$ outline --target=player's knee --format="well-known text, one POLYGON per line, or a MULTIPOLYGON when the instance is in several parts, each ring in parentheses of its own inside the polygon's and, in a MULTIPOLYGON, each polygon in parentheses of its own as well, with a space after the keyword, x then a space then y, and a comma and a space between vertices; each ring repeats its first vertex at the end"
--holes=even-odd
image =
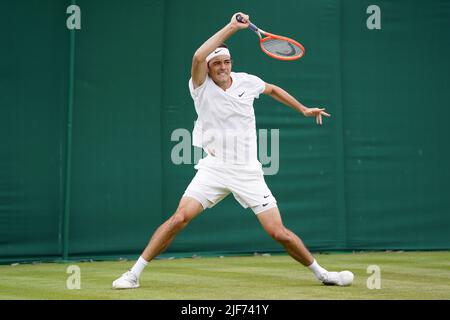
POLYGON ((290 237, 288 233, 286 232, 284 227, 278 227, 280 228, 275 228, 269 231, 269 235, 276 241, 282 243, 288 242, 290 241, 290 237))
POLYGON ((183 229, 188 223, 189 222, 187 210, 183 207, 179 207, 171 219, 171 224, 172 228, 176 231, 183 229))

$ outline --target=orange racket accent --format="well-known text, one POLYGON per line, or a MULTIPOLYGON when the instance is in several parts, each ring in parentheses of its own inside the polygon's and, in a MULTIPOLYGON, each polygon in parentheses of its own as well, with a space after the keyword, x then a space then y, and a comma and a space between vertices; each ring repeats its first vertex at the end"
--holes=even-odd
POLYGON ((280 60, 289 61, 296 60, 302 57, 305 51, 303 46, 298 42, 294 40, 287 37, 277 35, 264 31, 249 21, 246 21, 242 15, 238 14, 236 16, 236 20, 242 23, 248 24, 248 28, 257 34, 259 38, 261 50, 266 54, 273 58, 280 60), (263 34, 265 37, 264 39, 262 36, 263 34))
POLYGON ((296 60, 300 58, 304 55, 305 51, 304 47, 298 42, 292 39, 282 36, 275 35, 267 32, 263 33, 268 37, 262 38, 260 40, 260 46, 262 51, 271 57, 277 59, 281 60, 288 61, 296 60), (276 55, 272 53, 265 49, 264 45, 263 47, 264 42, 271 40, 272 39, 277 39, 285 41, 293 44, 301 49, 301 51, 300 55, 294 56, 289 56, 285 57, 278 55, 276 55))

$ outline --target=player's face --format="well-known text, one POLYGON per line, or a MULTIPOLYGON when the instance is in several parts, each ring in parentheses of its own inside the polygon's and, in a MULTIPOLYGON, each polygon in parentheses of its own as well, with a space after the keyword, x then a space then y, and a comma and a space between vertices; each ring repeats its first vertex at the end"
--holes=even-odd
POLYGON ((219 85, 224 85, 229 83, 232 64, 231 58, 227 56, 217 56, 209 62, 209 74, 213 81, 219 85))

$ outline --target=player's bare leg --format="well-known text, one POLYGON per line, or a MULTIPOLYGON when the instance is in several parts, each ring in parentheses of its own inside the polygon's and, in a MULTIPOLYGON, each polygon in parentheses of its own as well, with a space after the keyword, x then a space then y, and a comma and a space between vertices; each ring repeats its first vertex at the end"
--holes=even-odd
POLYGON ((165 250, 174 239, 177 234, 183 229, 185 228, 190 221, 203 211, 203 208, 200 202, 193 198, 183 196, 175 213, 155 231, 148 244, 141 255, 147 262, 149 262, 165 250))
POLYGON ((277 207, 266 210, 256 215, 264 229, 270 236, 284 247, 291 257, 305 266, 313 264, 314 258, 307 248, 305 246, 300 238, 283 225, 280 213, 277 207))
POLYGON ((276 207, 257 214, 258 219, 266 232, 275 240, 283 246, 290 256, 303 265, 308 267, 315 275, 317 279, 327 285, 348 285, 352 283, 353 279, 353 275, 350 271, 334 272, 330 272, 320 266, 298 236, 288 229, 283 225, 280 213, 277 207, 276 207))
POLYGON ((113 282, 112 287, 115 289, 129 289, 139 287, 139 276, 147 264, 166 249, 175 238, 178 233, 187 226, 189 222, 203 211, 203 206, 196 199, 188 197, 182 197, 175 213, 155 231, 146 247, 139 258, 130 271, 127 272, 113 282))

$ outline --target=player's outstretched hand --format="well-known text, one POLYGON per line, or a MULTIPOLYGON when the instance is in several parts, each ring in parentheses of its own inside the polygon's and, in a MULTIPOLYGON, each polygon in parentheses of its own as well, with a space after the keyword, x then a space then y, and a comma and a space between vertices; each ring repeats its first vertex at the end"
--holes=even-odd
POLYGON ((232 26, 238 29, 244 29, 248 27, 249 23, 249 16, 241 12, 236 12, 232 17, 230 23, 232 26), (242 22, 237 21, 236 17, 239 13, 244 19, 245 23, 240 23, 242 22))
POLYGON ((320 125, 322 125, 322 116, 330 117, 331 115, 325 112, 325 108, 308 108, 304 111, 304 115, 307 117, 315 117, 316 119, 316 123, 320 125))

